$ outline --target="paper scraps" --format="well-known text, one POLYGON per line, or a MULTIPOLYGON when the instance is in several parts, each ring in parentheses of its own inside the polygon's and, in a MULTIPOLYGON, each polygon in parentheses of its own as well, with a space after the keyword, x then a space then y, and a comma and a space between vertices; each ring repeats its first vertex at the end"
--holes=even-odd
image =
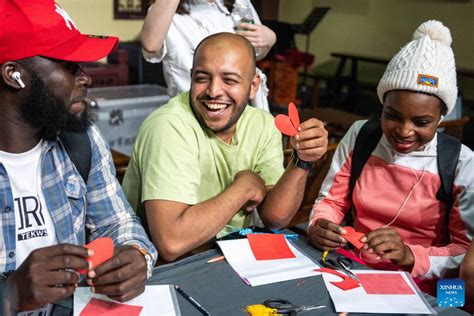
POLYGON ((332 274, 337 276, 343 279, 343 280, 338 282, 334 281, 329 282, 339 288, 345 291, 353 289, 359 287, 360 283, 346 275, 339 272, 335 270, 328 268, 324 267, 326 268, 315 269, 315 271, 332 274))

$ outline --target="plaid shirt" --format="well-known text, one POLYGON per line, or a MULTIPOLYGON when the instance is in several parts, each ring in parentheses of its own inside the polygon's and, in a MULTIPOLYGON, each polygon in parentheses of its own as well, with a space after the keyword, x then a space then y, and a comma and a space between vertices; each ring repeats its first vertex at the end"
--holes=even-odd
MULTIPOLYGON (((42 190, 45 198, 46 206, 50 213, 55 227, 57 240, 61 243, 66 243, 82 245, 86 242, 85 227, 91 232, 91 240, 106 236, 111 237, 116 245, 136 244, 149 252, 156 262, 158 252, 148 238, 144 230, 129 204, 115 176, 115 169, 108 145, 96 126, 91 126, 87 131, 92 147, 91 164, 87 185, 83 180, 59 140, 43 142, 41 160, 42 190)), ((6 170, 0 160, 0 273, 16 269, 16 255, 15 220, 14 203, 11 186, 6 170)))

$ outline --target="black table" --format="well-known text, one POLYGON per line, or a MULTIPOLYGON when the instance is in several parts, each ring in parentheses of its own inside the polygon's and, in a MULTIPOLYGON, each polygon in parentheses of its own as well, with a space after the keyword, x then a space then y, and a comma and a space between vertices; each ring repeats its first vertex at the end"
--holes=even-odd
MULTIPOLYGON (((225 260, 209 264, 205 263, 210 259, 222 254, 218 249, 212 249, 172 263, 156 267, 152 276, 148 281, 148 285, 167 284, 179 285, 186 292, 195 299, 213 315, 246 315, 245 306, 253 304, 259 304, 270 298, 282 298, 288 300, 297 305, 306 305, 310 304, 325 305, 324 309, 302 312, 297 315, 337 315, 321 275, 254 287, 246 285, 225 260)), ((300 237, 295 244, 297 248, 314 260, 321 258, 321 252, 310 245, 305 237, 300 237)), ((424 294, 429 304, 441 315, 470 315, 457 308, 437 308, 436 299, 428 294, 424 294)), ((182 316, 203 315, 180 294, 176 292, 182 316)), ((72 298, 70 298, 56 307, 54 315, 71 315, 72 298)), ((354 269, 368 269, 367 267, 354 263, 354 269)), ((375 315, 373 314, 356 314, 360 315, 375 315)), ((330 253, 329 258, 334 255, 330 253)))
MULTIPOLYGON (((221 254, 220 250, 210 250, 184 259, 177 262, 157 267, 149 281, 150 284, 177 284, 214 315, 246 315, 245 310, 246 305, 259 304, 269 298, 284 298, 298 305, 314 304, 327 306, 328 308, 298 313, 302 315, 337 315, 321 275, 254 287, 246 285, 234 271, 226 261, 206 264, 207 260, 221 254)), ((457 308, 443 308, 437 307, 435 298, 424 294, 428 301, 440 315, 470 315, 457 308)), ((313 259, 320 259, 321 252, 309 245, 306 239, 302 237, 296 243, 297 247, 313 259)), ((199 311, 179 294, 177 295, 182 315, 202 315, 199 311)), ((355 263, 355 269, 367 269, 367 267, 355 263)))

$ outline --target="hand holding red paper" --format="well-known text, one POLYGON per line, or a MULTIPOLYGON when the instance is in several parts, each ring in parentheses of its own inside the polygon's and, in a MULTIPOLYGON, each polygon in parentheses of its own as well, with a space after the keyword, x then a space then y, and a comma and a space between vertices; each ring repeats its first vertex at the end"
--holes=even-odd
POLYGON ((321 218, 316 220, 315 224, 310 228, 309 232, 309 236, 311 241, 315 247, 321 250, 327 251, 331 251, 337 248, 342 247, 346 245, 346 240, 343 236, 346 232, 344 228, 324 218, 321 218))
POLYGON ((366 245, 362 248, 369 251, 369 253, 373 253, 377 255, 379 260, 390 260, 397 265, 403 267, 411 267, 414 263, 414 257, 409 247, 405 245, 400 235, 396 229, 389 227, 377 229, 367 234, 362 240, 366 245))
POLYGON ((360 250, 364 244, 361 240, 361 239, 364 235, 365 234, 355 231, 354 227, 349 226, 345 226, 344 228, 345 232, 346 233, 342 234, 345 239, 353 245, 356 249, 360 250))
MULTIPOLYGON (((89 269, 93 269, 113 257, 114 249, 114 244, 112 239, 108 237, 102 237, 104 238, 99 238, 85 245, 84 247, 93 251, 93 255, 87 259, 89 261, 90 265, 89 269)), ((88 269, 82 269, 77 271, 82 274, 87 273, 88 269)))
POLYGON ((147 277, 147 265, 143 254, 137 249, 130 245, 126 245, 115 248, 114 256, 110 259, 91 270, 87 274, 88 278, 87 283, 91 286, 91 290, 96 293, 106 295, 113 299, 121 302, 129 300, 144 292, 145 288, 145 284, 147 277))
POLYGON ((81 246, 66 244, 57 245, 38 249, 31 252, 27 258, 7 280, 7 290, 4 292, 9 296, 4 298, 10 301, 13 309, 18 311, 31 310, 38 308, 47 303, 52 303, 72 295, 79 281, 79 276, 74 270, 84 269, 88 267, 88 262, 86 258, 90 255, 87 249, 81 246))
POLYGON ((296 107, 293 103, 290 103, 288 109, 288 116, 280 114, 275 117, 275 125, 282 133, 291 137, 291 143, 293 147, 297 151, 298 157, 302 160, 309 162, 317 161, 319 159, 326 153, 328 141, 327 136, 328 134, 322 122, 314 118, 312 118, 301 123, 299 117, 296 107))

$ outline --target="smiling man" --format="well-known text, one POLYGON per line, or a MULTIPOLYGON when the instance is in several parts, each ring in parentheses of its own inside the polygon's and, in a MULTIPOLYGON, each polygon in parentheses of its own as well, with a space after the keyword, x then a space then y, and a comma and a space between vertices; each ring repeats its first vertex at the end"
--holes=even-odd
POLYGON ((218 33, 205 38, 197 48, 194 56, 190 92, 178 95, 167 104, 154 112, 143 123, 136 141, 132 158, 124 180, 124 189, 132 205, 143 219, 147 221, 152 240, 158 248, 163 259, 171 261, 215 237, 257 222, 261 219, 266 226, 273 229, 287 225, 300 205, 307 177, 311 163, 317 160, 325 153, 327 145, 327 134, 322 122, 312 119, 302 123, 298 133, 291 141, 295 149, 294 161, 284 171, 283 166, 282 136, 274 126, 272 115, 265 111, 247 106, 250 99, 254 97, 260 82, 259 76, 255 74, 255 55, 252 45, 243 37, 229 33, 218 33))
POLYGON ((152 269, 157 256, 156 251, 127 201, 115 177, 114 168, 109 149, 98 129, 90 122, 88 108, 85 99, 91 80, 77 62, 98 60, 111 52, 119 40, 113 37, 96 38, 80 33, 69 16, 60 5, 51 0, 9 0, 0 2, 0 149, 0 315, 10 315, 22 310, 35 315, 47 314, 55 302, 73 294, 80 280, 80 275, 75 270, 87 270, 86 280, 93 292, 103 294, 120 301, 129 300, 143 292, 148 274, 152 269), (90 168, 87 176, 82 176, 65 149, 63 132, 72 132, 80 135, 90 148, 90 168), (84 243, 100 237, 111 237, 115 244, 114 257, 91 270, 87 259, 94 253, 84 247, 84 243))

